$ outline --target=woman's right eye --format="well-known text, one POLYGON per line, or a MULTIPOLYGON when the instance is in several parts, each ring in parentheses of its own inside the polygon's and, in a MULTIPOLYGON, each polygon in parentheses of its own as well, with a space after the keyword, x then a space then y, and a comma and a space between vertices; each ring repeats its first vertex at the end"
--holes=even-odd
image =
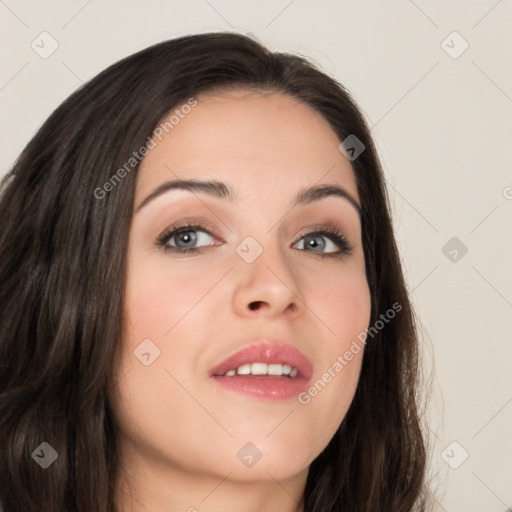
POLYGON ((198 252, 205 247, 214 245, 213 242, 208 243, 208 238, 214 239, 213 235, 205 228, 200 225, 188 225, 184 226, 170 228, 160 235, 157 241, 157 245, 167 251, 182 253, 189 253, 198 252))

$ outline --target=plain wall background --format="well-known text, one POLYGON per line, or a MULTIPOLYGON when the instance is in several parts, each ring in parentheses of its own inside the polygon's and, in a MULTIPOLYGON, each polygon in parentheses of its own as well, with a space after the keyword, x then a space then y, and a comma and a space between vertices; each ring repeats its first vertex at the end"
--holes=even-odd
POLYGON ((512 0, 451 1, 391 0, 387 2, 284 0, 249 2, 230 0, 152 1, 51 1, 1 0, 0 5, 0 81, 1 129, 0 175, 7 173, 21 150, 53 110, 80 85, 117 60, 157 42, 192 33, 225 30, 250 33, 272 49, 299 53, 315 60, 327 72, 346 85, 367 115, 386 173, 398 240, 409 287, 421 322, 427 371, 434 365, 435 373, 429 411, 431 438, 431 475, 443 509, 449 512, 503 512, 512 506, 512 342, 512 171, 512 31, 512 0), (51 50, 50 36, 39 36, 46 30, 59 46, 47 59, 36 53, 51 50))

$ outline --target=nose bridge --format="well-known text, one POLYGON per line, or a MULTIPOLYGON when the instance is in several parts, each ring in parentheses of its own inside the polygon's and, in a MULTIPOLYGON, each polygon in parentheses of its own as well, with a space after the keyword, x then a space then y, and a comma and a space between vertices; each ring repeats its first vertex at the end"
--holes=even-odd
POLYGON ((290 305, 299 301, 296 277, 284 254, 274 230, 265 235, 248 236, 237 246, 236 251, 240 257, 238 277, 238 300, 242 308, 254 309, 254 303, 264 303, 277 311, 283 311, 290 305))

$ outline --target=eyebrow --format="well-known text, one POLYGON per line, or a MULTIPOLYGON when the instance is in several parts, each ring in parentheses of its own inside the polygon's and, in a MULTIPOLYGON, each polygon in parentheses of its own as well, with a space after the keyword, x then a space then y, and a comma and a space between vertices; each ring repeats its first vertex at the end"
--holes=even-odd
MULTIPOLYGON (((173 190, 184 190, 206 194, 219 199, 226 199, 234 203, 238 198, 236 192, 228 185, 220 181, 214 180, 178 179, 163 183, 147 196, 136 209, 137 212, 152 201, 163 194, 173 190)), ((343 198, 349 202, 356 210, 359 216, 361 216, 361 207, 353 197, 344 188, 337 184, 332 183, 330 184, 315 185, 301 189, 296 195, 293 202, 292 207, 311 203, 331 196, 343 198)))

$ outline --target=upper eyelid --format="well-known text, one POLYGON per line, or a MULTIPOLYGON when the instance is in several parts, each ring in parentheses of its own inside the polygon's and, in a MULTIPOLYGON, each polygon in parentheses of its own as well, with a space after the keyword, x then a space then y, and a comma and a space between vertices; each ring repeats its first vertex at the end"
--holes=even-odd
MULTIPOLYGON (((201 222, 194 222, 193 221, 186 223, 180 223, 176 225, 173 225, 165 229, 163 232, 174 232, 190 230, 204 231, 213 236, 220 237, 216 234, 217 230, 206 225, 201 222)), ((302 237, 308 234, 314 233, 318 231, 322 231, 333 228, 340 232, 340 234, 344 234, 344 230, 335 225, 327 224, 318 224, 301 230, 298 236, 302 237)))

